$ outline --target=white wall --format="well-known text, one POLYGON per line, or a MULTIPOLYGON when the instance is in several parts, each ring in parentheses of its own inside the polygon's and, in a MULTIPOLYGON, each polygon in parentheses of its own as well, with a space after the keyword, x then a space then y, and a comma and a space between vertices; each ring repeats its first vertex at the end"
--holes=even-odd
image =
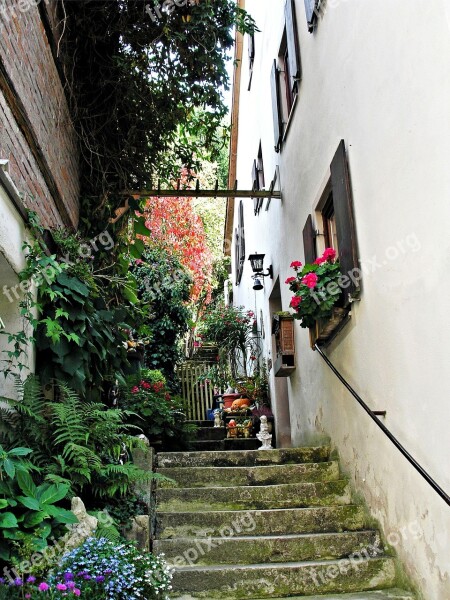
MULTIPOLYGON (((350 322, 326 353, 374 410, 387 410, 386 424, 448 493, 450 488, 449 388, 450 235, 450 7, 444 0, 332 0, 314 35, 307 33, 303 0, 296 0, 303 73, 298 100, 281 155, 274 152, 269 70, 277 54, 283 26, 284 0, 247 0, 247 9, 254 15, 262 32, 256 36, 256 60, 251 93, 242 87, 238 159, 239 188, 250 186, 252 163, 262 138, 266 184, 279 163, 284 201, 273 200, 268 211, 254 217, 252 201, 245 201, 246 252, 266 252, 266 265, 272 264, 281 282, 283 308, 287 310, 291 294, 283 282, 290 275, 289 262, 303 258, 302 228, 317 202, 340 138, 346 141, 351 174, 360 260, 366 266, 361 303, 355 304, 350 322)), ((407 463, 352 399, 309 346, 308 334, 296 323, 297 367, 289 382, 292 441, 296 445, 330 437, 340 453, 345 468, 388 534, 404 528, 397 550, 408 571, 428 600, 450 599, 450 509, 407 463)), ((246 263, 241 285, 234 289, 235 303, 266 311, 265 332, 270 331, 270 316, 267 310, 272 282, 265 280, 266 289, 256 294, 251 290, 250 265, 246 263)), ((247 64, 242 73, 247 84, 247 64)), ((267 355, 271 347, 266 335, 267 355)))
MULTIPOLYGON (((18 286, 19 281, 18 274, 25 266, 25 258, 22 249, 23 242, 28 236, 22 219, 12 203, 6 192, 0 183, 0 320, 0 331, 4 327, 3 332, 16 333, 28 325, 20 315, 19 302, 23 295, 18 286)), ((0 335, 0 396, 9 397, 15 397, 14 383, 11 377, 5 378, 2 372, 6 365, 3 361, 7 357, 2 351, 12 349, 12 344, 8 344, 6 335, 0 335)), ((34 353, 30 346, 26 357, 22 357, 21 361, 31 369, 34 364, 34 353)), ((25 370, 21 373, 25 376, 30 372, 25 370)))

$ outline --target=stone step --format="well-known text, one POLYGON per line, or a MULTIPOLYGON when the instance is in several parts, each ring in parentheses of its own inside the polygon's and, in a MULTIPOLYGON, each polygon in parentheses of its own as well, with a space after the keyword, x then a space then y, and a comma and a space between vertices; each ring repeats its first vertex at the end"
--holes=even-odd
POLYGON ((267 563, 248 565, 236 565, 197 567, 183 567, 175 570, 173 580, 173 591, 172 598, 187 598, 233 600, 248 598, 258 599, 280 597, 288 595, 307 595, 382 589, 394 587, 396 578, 395 560, 389 557, 369 559, 344 559, 329 561, 312 561, 271 564, 267 563))
POLYGON ((157 510, 168 512, 184 511, 191 512, 213 510, 236 510, 282 508, 298 508, 310 506, 326 506, 338 504, 349 504, 351 500, 349 487, 346 480, 337 480, 328 482, 302 483, 265 486, 237 487, 207 488, 161 488, 156 491, 157 510))
MULTIPOLYGON (((347 594, 345 593, 341 593, 329 595, 299 596, 289 596, 289 600, 415 600, 413 593, 396 588, 388 590, 368 591, 359 592, 347 594)), ((186 600, 192 599, 192 596, 183 596, 182 598, 186 600)), ((286 596, 278 597, 279 598, 283 598, 286 596)))
POLYGON ((227 451, 225 452, 235 451, 256 450, 261 446, 261 442, 255 438, 230 438, 222 437, 222 440, 193 440, 190 444, 194 450, 198 452, 219 451, 227 451))
POLYGON ((283 464, 287 464, 310 463, 328 461, 330 452, 329 446, 320 446, 316 447, 312 447, 251 451, 222 451, 157 453, 158 468, 181 467, 198 467, 219 466, 226 467, 249 466, 257 466, 283 464))
POLYGON ((224 440, 227 435, 227 431, 225 427, 199 427, 195 433, 196 439, 195 441, 212 440, 224 440))
MULTIPOLYGON (((263 466, 251 467, 184 467, 164 468, 157 470, 161 474, 174 480, 177 487, 219 487, 242 486, 269 485, 288 482, 292 483, 326 481, 339 479, 339 465, 337 461, 331 462, 309 463, 290 465, 263 466)), ((160 487, 172 487, 162 483, 160 487)))
POLYGON ((197 565, 201 566, 233 564, 246 565, 257 563, 283 563, 292 561, 296 562, 314 560, 337 559, 356 555, 360 551, 364 551, 365 558, 379 556, 384 553, 378 532, 372 531, 275 536, 250 536, 251 528, 243 531, 243 536, 238 536, 231 526, 221 537, 208 537, 208 531, 203 538, 184 538, 168 540, 158 540, 154 542, 154 551, 158 554, 163 553, 170 565, 177 567, 197 565))
POLYGON ((187 420, 186 423, 190 425, 194 425, 198 427, 209 427, 209 428, 214 426, 214 422, 211 420, 202 420, 198 421, 194 420, 187 420))
POLYGON ((233 511, 210 511, 194 513, 190 512, 157 512, 156 535, 159 539, 168 539, 178 537, 197 537, 207 535, 218 537, 222 535, 231 528, 238 534, 252 528, 252 534, 261 536, 274 535, 351 531, 363 530, 367 525, 366 513, 361 506, 351 505, 290 509, 233 511))

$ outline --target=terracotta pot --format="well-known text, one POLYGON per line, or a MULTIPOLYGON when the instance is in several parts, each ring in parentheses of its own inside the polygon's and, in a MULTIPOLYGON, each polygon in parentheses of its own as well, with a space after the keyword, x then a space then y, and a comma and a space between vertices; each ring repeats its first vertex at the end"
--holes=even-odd
POLYGON ((242 398, 243 395, 238 393, 236 393, 231 394, 223 394, 222 399, 223 397, 224 404, 223 408, 231 408, 232 405, 235 400, 242 398))

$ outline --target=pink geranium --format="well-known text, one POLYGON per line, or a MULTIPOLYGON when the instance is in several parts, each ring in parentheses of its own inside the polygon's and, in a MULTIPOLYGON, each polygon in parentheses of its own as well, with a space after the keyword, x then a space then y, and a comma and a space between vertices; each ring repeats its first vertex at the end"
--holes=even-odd
POLYGON ((311 272, 306 275, 302 278, 302 283, 308 287, 308 288, 312 289, 316 286, 318 281, 318 277, 316 273, 311 272))
POLYGON ((288 277, 285 282, 287 284, 289 284, 295 281, 296 281, 296 277, 292 276, 290 277, 288 277))
POLYGON ((299 296, 293 296, 291 300, 290 305, 292 308, 297 309, 299 306, 302 300, 303 299, 299 296))
POLYGON ((326 261, 330 260, 334 260, 336 257, 336 251, 332 248, 326 248, 322 256, 322 258, 326 261))
POLYGON ((301 262, 299 261, 293 261, 290 265, 290 267, 295 269, 296 270, 297 270, 303 266, 301 262))
POLYGON ((320 265, 322 265, 325 261, 326 263, 326 259, 322 256, 322 257, 317 258, 314 262, 313 264, 320 265))

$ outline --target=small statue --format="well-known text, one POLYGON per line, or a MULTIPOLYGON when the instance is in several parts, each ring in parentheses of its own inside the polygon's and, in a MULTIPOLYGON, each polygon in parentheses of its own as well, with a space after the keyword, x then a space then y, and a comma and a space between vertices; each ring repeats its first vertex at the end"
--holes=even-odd
POLYGON ((230 438, 236 438, 237 436, 237 425, 235 420, 230 420, 227 427, 228 427, 227 437, 230 438))
POLYGON ((256 436, 258 440, 263 444, 258 450, 268 450, 273 449, 271 444, 272 438, 272 434, 269 433, 268 430, 267 416, 264 415, 260 417, 260 432, 256 436))
POLYGON ((221 418, 221 413, 220 409, 215 409, 213 413, 214 415, 214 428, 219 428, 223 426, 223 422, 221 418))

